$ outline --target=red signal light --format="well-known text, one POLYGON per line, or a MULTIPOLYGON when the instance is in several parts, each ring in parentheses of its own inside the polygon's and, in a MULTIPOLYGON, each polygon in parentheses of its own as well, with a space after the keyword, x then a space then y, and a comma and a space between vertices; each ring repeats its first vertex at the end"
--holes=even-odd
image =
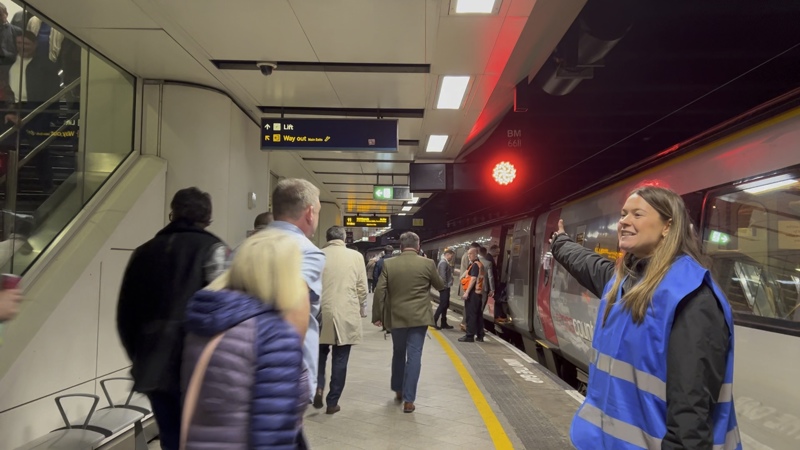
POLYGON ((497 183, 501 185, 507 185, 511 183, 515 179, 516 175, 516 169, 513 164, 507 161, 502 161, 495 166, 492 172, 492 176, 497 183))

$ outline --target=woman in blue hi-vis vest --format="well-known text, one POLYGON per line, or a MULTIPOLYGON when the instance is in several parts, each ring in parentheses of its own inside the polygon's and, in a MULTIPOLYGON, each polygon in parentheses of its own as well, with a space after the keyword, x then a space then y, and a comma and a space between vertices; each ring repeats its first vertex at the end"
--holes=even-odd
POLYGON ((732 311, 724 295, 712 278, 681 197, 669 189, 645 185, 633 191, 622 208, 617 230, 621 256, 616 263, 572 241, 566 233, 561 220, 551 239, 553 256, 582 285, 601 298, 593 340, 586 399, 574 417, 570 433, 573 444, 579 449, 742 449, 732 397, 734 341, 732 311))

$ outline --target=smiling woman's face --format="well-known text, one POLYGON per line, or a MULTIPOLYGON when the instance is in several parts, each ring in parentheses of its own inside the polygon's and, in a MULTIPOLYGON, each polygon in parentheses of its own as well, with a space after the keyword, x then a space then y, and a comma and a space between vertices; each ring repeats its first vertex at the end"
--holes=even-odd
POLYGON ((656 210, 640 196, 634 194, 627 199, 622 209, 617 231, 620 249, 639 258, 651 256, 669 229, 669 222, 664 220, 656 210))

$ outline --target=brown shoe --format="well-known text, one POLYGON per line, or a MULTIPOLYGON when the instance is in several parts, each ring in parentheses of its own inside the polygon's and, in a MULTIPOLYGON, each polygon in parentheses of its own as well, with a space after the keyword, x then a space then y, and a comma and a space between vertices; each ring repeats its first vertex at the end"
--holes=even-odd
POLYGON ((400 403, 401 403, 403 399, 402 396, 402 392, 398 391, 395 391, 395 402, 400 403))
POLYGON ((340 411, 341 409, 339 405, 329 406, 331 405, 329 405, 326 410, 326 414, 331 415, 336 413, 340 411))
POLYGON ((404 402, 403 407, 403 412, 406 413, 411 413, 415 411, 415 405, 412 403, 414 402, 404 402))

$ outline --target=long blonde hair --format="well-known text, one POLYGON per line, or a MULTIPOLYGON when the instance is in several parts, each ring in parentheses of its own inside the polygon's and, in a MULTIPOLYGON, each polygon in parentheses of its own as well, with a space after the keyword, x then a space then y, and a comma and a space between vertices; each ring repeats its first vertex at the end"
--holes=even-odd
MULTIPOLYGON (((642 324, 656 288, 662 281, 676 258, 684 254, 693 258, 703 266, 708 267, 707 259, 702 253, 699 239, 693 228, 682 198, 672 190, 656 186, 643 186, 632 191, 629 196, 636 195, 640 197, 656 210, 664 222, 671 221, 669 231, 657 246, 648 263, 641 281, 637 283, 622 297, 623 307, 630 312, 635 323, 642 324)), ((614 283, 606 296, 607 303, 604 313, 603 324, 604 326, 625 277, 634 273, 634 259, 633 254, 624 254, 617 260, 614 283)))
POLYGON ((301 306, 303 301, 307 301, 307 291, 301 275, 301 254, 298 245, 293 237, 282 231, 268 229, 259 232, 246 239, 237 252, 230 268, 205 288, 214 291, 229 289, 243 292, 258 298, 264 303, 270 305, 283 312, 291 311, 301 306))

